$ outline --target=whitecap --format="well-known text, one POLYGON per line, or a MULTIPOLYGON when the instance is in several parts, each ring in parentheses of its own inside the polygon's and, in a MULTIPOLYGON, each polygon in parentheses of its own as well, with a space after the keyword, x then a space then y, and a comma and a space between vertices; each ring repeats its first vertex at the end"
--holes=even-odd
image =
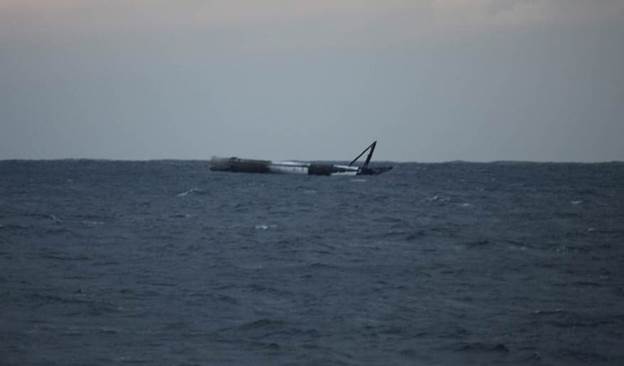
POLYGON ((278 226, 276 225, 258 224, 257 226, 256 224, 254 228, 257 230, 267 230, 272 229, 278 226))
POLYGON ((184 192, 177 194, 177 197, 184 197, 188 195, 199 190, 196 188, 192 188, 184 192))
POLYGON ((54 215, 52 214, 48 216, 50 219, 56 223, 58 223, 62 222, 62 220, 54 215))
POLYGON ((83 220, 82 223, 83 224, 89 226, 93 226, 102 225, 105 223, 101 221, 100 221, 83 220))
POLYGON ((192 217, 192 215, 183 213, 175 213, 177 214, 172 214, 168 216, 171 218, 188 218, 192 217))
POLYGON ((436 195, 433 196, 426 199, 428 201, 433 201, 446 202, 450 201, 450 198, 442 196, 436 195))

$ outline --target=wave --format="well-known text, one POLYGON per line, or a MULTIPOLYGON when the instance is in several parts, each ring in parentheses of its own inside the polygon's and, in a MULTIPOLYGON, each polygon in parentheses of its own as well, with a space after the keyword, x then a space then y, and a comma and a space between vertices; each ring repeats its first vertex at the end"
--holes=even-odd
POLYGON ((484 352, 505 353, 509 353, 510 351, 506 345, 502 343, 493 343, 471 342, 462 342, 456 351, 465 352, 484 352))
POLYGON ((191 194, 197 194, 199 195, 206 194, 210 191, 200 189, 198 188, 192 188, 188 190, 177 194, 176 196, 179 197, 185 197, 191 194))
POLYGON ((264 318, 244 323, 238 326, 237 329, 246 331, 249 330, 261 329, 270 328, 277 328, 285 327, 289 324, 283 320, 264 318))

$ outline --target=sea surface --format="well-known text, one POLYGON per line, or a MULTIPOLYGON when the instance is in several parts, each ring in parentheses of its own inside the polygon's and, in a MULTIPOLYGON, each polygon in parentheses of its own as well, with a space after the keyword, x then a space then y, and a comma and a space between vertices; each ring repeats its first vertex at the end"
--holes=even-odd
POLYGON ((322 177, 210 172, 205 161, 161 161, 137 162, 68 160, 60 161, 0 161, 0 365, 576 365, 624 365, 624 164, 477 163, 399 164, 385 175, 366 177, 322 177))

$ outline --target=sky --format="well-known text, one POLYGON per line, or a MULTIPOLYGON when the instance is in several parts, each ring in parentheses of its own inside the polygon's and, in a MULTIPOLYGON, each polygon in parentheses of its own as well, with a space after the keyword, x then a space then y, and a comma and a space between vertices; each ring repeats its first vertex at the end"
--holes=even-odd
POLYGON ((272 159, 349 160, 374 140, 378 140, 375 160, 435 162, 456 160, 479 161, 513 160, 586 162, 624 160, 624 0, 140 0, 0 0, 0 159, 46 159, 69 158, 121 159, 208 159, 214 155, 272 159))

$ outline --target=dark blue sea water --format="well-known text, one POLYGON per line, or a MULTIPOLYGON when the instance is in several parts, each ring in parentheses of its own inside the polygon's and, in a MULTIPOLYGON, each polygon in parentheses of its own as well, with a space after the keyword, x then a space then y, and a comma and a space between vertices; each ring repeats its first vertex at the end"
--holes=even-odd
POLYGON ((400 164, 385 175, 364 178, 263 175, 210 172, 202 161, 121 162, 117 161, 0 161, 0 365, 454 365, 459 364, 624 365, 624 164, 447 163, 443 164, 400 164))

